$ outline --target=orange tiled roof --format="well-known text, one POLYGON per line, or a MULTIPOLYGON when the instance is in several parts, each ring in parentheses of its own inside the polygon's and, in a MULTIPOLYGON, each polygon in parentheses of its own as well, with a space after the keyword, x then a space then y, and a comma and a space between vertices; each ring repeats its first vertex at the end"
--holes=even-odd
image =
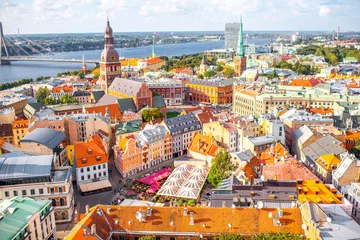
POLYGON ((53 88, 52 91, 54 93, 58 93, 62 91, 60 90, 62 90, 67 93, 71 93, 73 92, 73 88, 72 86, 68 86, 64 85, 66 86, 61 86, 53 88))
POLYGON ((83 167, 90 166, 98 164, 107 163, 108 161, 107 157, 103 149, 100 147, 94 142, 76 142, 74 145, 75 154, 76 160, 76 166, 79 167, 83 167), (98 156, 101 156, 100 160, 97 159, 98 156), (86 162, 83 162, 83 159, 86 159, 86 162))
POLYGON ((104 116, 106 113, 106 108, 108 107, 111 119, 112 118, 116 118, 114 117, 121 118, 121 112, 119 108, 118 104, 114 103, 115 104, 110 104, 98 106, 87 107, 86 110, 87 112, 92 113, 100 113, 104 116))
POLYGON ((103 140, 99 135, 95 133, 89 140, 89 142, 93 142, 98 146, 105 152, 105 148, 104 145, 103 140))
POLYGON ((310 78, 312 79, 296 79, 292 80, 290 84, 288 85, 291 86, 295 86, 310 87, 314 87, 318 84, 322 82, 321 81, 320 79, 310 78))
POLYGON ((165 62, 163 59, 159 58, 152 58, 148 60, 147 61, 147 65, 150 65, 160 63, 165 62))
POLYGON ((259 158, 259 162, 265 164, 273 164, 275 161, 275 159, 280 160, 282 156, 283 157, 285 158, 290 155, 289 154, 289 153, 285 147, 279 142, 277 142, 274 149, 274 151, 271 155, 271 147, 267 148, 264 152, 262 152, 259 158))
POLYGON ((284 180, 294 181, 299 179, 308 180, 319 180, 303 163, 299 162, 292 158, 289 159, 284 162, 278 162, 273 164, 267 165, 263 165, 262 168, 262 175, 264 175, 265 179, 284 180))
POLYGON ((12 129, 16 129, 27 128, 29 123, 29 120, 17 119, 18 120, 14 120, 12 123, 12 129))
POLYGON ((255 178, 259 177, 258 176, 254 169, 251 165, 252 164, 247 163, 245 164, 244 165, 241 170, 243 171, 247 179, 250 179, 251 177, 251 176, 255 178))
POLYGON ((332 171, 332 167, 334 166, 337 167, 341 162, 341 160, 337 158, 334 154, 325 154, 316 159, 315 162, 319 165, 325 170, 328 171, 332 171))
POLYGON ((221 149, 216 143, 216 141, 211 136, 200 134, 196 134, 191 143, 188 149, 191 151, 199 153, 205 155, 209 154, 207 155, 215 156, 221 149))
POLYGON ((330 108, 307 108, 306 110, 311 113, 314 114, 329 115, 333 116, 334 114, 334 110, 330 108))
POLYGON ((152 215, 146 217, 146 221, 139 221, 136 217, 137 211, 143 211, 147 212, 147 208, 135 206, 110 206, 109 212, 106 205, 98 205, 91 209, 91 211, 85 218, 81 220, 65 238, 65 240, 78 239, 76 240, 89 239, 90 232, 88 230, 87 239, 83 234, 85 229, 91 229, 91 225, 96 224, 96 232, 102 239, 106 239, 110 237, 111 231, 120 231, 126 234, 125 229, 130 233, 135 231, 137 235, 147 235, 150 231, 157 235, 163 235, 164 233, 175 232, 174 236, 186 233, 189 236, 198 236, 200 232, 206 238, 221 234, 225 232, 229 232, 229 224, 231 224, 231 232, 239 234, 245 237, 260 233, 273 232, 288 232, 294 234, 303 234, 300 209, 296 208, 282 208, 284 215, 279 219, 281 226, 275 226, 272 219, 268 217, 270 212, 274 215, 278 211, 277 209, 237 208, 209 208, 187 207, 188 213, 192 212, 194 217, 194 225, 189 224, 189 215, 185 216, 183 207, 152 207, 152 215), (173 222, 172 226, 169 222, 173 222))
POLYGON ((298 182, 297 186, 298 192, 298 199, 300 203, 303 203, 307 201, 309 202, 318 203, 329 204, 333 203, 338 204, 342 204, 342 194, 339 193, 336 188, 332 187, 329 185, 324 184, 320 181, 310 180, 305 180, 300 183, 298 182))

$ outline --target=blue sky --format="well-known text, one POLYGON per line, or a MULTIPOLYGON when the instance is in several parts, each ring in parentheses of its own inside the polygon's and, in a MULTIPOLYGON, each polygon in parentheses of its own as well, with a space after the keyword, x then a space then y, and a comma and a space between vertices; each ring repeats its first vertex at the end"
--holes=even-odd
POLYGON ((241 13, 243 16, 244 30, 288 30, 293 31, 300 30, 335 30, 339 25, 342 30, 360 30, 360 0, 0 0, 0 19, 3 23, 5 34, 15 33, 19 27, 21 33, 67 33, 90 32, 102 32, 106 23, 106 11, 109 11, 111 24, 115 32, 158 31, 187 31, 224 30, 224 24, 238 19, 241 13))

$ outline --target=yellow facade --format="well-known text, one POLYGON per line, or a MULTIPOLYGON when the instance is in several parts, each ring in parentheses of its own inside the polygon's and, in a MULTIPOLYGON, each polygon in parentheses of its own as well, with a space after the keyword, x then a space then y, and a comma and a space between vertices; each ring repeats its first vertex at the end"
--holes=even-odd
POLYGON ((69 164, 72 165, 73 165, 74 160, 74 156, 75 152, 74 149, 74 145, 68 145, 66 149, 67 149, 67 156, 69 160, 69 164))
POLYGON ((231 104, 232 102, 232 86, 219 87, 215 86, 211 86, 202 84, 193 83, 189 83, 185 86, 187 86, 187 100, 195 102, 207 102, 213 104, 231 104))
POLYGON ((231 145, 237 143, 235 142, 230 142, 230 131, 223 126, 223 125, 216 121, 217 122, 211 122, 203 124, 203 134, 206 135, 210 134, 211 132, 211 136, 213 136, 215 140, 219 143, 221 147, 228 149, 231 145))
POLYGON ((21 139, 26 136, 29 132, 28 131, 28 120, 14 120, 12 124, 13 140, 13 144, 16 146, 20 146, 20 139, 21 139))

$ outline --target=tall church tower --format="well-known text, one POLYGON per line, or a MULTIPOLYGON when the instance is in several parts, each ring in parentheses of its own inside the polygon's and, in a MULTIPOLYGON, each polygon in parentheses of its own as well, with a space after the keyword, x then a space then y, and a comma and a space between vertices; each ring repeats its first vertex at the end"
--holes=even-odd
POLYGON ((156 58, 155 42, 155 36, 153 36, 153 41, 152 54, 152 58, 156 58))
POLYGON ((107 26, 105 30, 104 43, 104 49, 101 54, 100 65, 100 77, 101 89, 108 93, 108 88, 116 77, 121 77, 121 66, 119 56, 117 52, 114 47, 114 42, 113 31, 111 27, 110 26, 109 19, 107 19, 107 26))
POLYGON ((205 55, 204 53, 202 60, 202 61, 199 67, 199 73, 203 74, 207 71, 207 67, 205 59, 205 55))
POLYGON ((244 45, 243 34, 243 30, 242 17, 240 20, 239 37, 239 41, 237 50, 236 55, 234 59, 234 66, 235 76, 239 78, 246 69, 246 61, 244 45))

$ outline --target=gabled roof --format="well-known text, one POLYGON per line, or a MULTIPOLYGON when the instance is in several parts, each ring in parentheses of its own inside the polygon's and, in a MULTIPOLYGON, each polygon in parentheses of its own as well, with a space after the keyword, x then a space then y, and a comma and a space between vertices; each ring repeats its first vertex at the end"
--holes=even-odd
POLYGON ((79 91, 75 91, 73 94, 73 97, 88 96, 90 96, 90 92, 86 91, 82 91, 78 90, 79 91))
POLYGON ((153 96, 152 99, 152 107, 155 108, 159 108, 166 107, 165 101, 164 100, 162 96, 153 96))
POLYGON ((4 137, 11 136, 13 135, 12 130, 12 125, 11 123, 7 123, 5 124, 0 124, 0 137, 4 137))
POLYGON ((197 131, 197 130, 201 129, 201 124, 199 120, 196 117, 194 113, 189 113, 189 114, 178 116, 173 118, 165 119, 164 122, 170 132, 172 136, 180 134, 183 134, 187 132, 197 131))
POLYGON ((340 165, 341 160, 337 158, 334 154, 327 154, 320 156, 317 160, 316 158, 316 163, 320 166, 325 170, 327 171, 331 171, 333 169, 333 165, 335 167, 337 167, 339 163, 340 165))
POLYGON ((77 168, 100 164, 105 163, 109 162, 108 161, 105 151, 95 142, 76 142, 74 145, 75 154, 76 160, 76 166, 77 168))
POLYGON ((117 99, 117 103, 119 107, 121 112, 123 113, 125 111, 129 111, 129 110, 133 112, 135 112, 137 111, 136 106, 134 102, 133 98, 123 98, 121 99, 117 99))
POLYGON ((98 102, 99 99, 102 98, 103 95, 105 95, 105 91, 101 90, 102 91, 92 91, 91 94, 95 101, 96 102, 98 102))
POLYGON ((152 58, 148 60, 147 61, 147 65, 152 65, 153 64, 165 62, 163 59, 159 58, 152 58))
POLYGON ((112 104, 102 105, 98 105, 91 107, 87 107, 86 110, 89 113, 101 113, 102 116, 104 116, 106 115, 106 111, 108 108, 109 113, 111 118, 115 118, 115 117, 119 118, 121 117, 121 113, 118 104, 114 103, 112 104))
MULTIPOLYGON (((32 103, 28 102, 30 103, 26 104, 35 110, 35 112, 42 110, 41 109, 44 105, 44 104, 40 102, 36 102, 32 103)), ((27 108, 27 107, 28 106, 24 107, 27 108)))
POLYGON ((212 112, 204 112, 197 114, 197 118, 198 118, 202 125, 206 123, 208 123, 214 121, 215 121, 215 117, 213 116, 212 112))
POLYGON ((109 91, 110 90, 124 94, 125 94, 132 97, 136 97, 143 84, 142 85, 143 82, 131 80, 132 79, 115 78, 112 83, 109 87, 109 91))
POLYGON ((132 120, 123 123, 119 123, 117 127, 116 134, 117 135, 125 134, 129 133, 138 132, 142 130, 142 121, 140 120, 132 120))
POLYGON ((20 143, 25 142, 35 142, 39 144, 43 145, 49 148, 50 149, 55 149, 61 142, 65 140, 66 136, 61 132, 52 129, 46 128, 37 128, 21 139, 20 138, 20 143))

